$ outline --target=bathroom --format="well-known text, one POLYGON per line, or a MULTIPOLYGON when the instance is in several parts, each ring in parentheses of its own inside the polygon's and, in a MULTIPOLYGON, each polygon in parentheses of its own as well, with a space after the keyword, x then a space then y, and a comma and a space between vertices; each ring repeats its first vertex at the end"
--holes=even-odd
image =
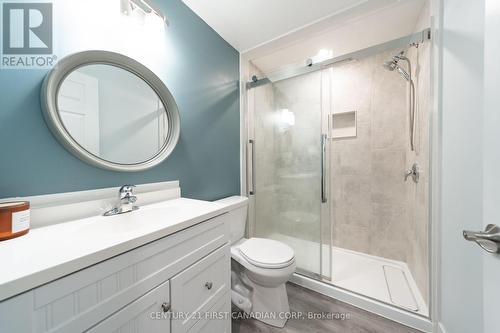
POLYGON ((0 0, 0 80, 0 260, 0 332, 301 332, 498 332, 493 309, 498 308, 500 268, 499 188, 496 166, 500 163, 497 103, 500 44, 495 36, 500 26, 500 6, 493 0, 318 0, 312 1, 88 0, 0 0))

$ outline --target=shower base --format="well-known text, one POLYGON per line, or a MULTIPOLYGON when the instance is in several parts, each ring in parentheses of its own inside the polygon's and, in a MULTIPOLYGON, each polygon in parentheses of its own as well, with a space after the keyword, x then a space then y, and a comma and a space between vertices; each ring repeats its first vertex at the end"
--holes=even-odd
POLYGON ((406 263, 369 255, 344 249, 333 247, 332 252, 333 259, 332 266, 332 280, 323 280, 326 282, 331 283, 339 287, 404 309, 424 316, 428 316, 428 308, 418 288, 406 263))
MULTIPOLYGON (((332 275, 332 280, 323 279, 324 282, 334 286, 401 309, 427 318, 429 314, 427 306, 406 263, 353 251, 332 246, 332 257, 331 261, 332 275)), ((281 241, 289 245, 294 249, 297 262, 299 267, 306 271, 320 273, 320 263, 318 259, 319 243, 305 240, 277 233, 273 233, 270 238, 281 241)), ((328 255, 323 255, 323 269, 329 268, 328 255)), ((328 245, 323 245, 323 253, 327 254, 329 249, 328 245)))

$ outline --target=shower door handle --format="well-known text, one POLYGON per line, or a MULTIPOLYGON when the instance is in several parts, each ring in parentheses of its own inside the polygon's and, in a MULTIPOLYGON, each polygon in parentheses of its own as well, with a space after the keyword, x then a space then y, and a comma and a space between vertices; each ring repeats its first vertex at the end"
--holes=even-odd
POLYGON ((321 138, 321 202, 326 204, 327 200, 327 195, 326 190, 327 186, 326 181, 327 177, 326 176, 326 149, 327 135, 322 133, 321 138))
POLYGON ((251 183, 251 189, 248 190, 249 195, 255 195, 255 176, 254 171, 255 163, 254 165, 255 147, 255 141, 252 139, 251 138, 248 142, 251 147, 250 151, 251 151, 250 167, 250 171, 249 174, 251 178, 250 185, 251 183))

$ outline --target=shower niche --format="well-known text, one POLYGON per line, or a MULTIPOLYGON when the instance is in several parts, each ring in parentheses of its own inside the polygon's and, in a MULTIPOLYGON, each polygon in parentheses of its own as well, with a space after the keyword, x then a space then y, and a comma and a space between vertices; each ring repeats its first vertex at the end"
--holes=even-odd
POLYGON ((334 113, 329 116, 329 125, 331 138, 334 139, 355 138, 357 134, 357 130, 356 111, 346 111, 344 112, 338 112, 334 113))

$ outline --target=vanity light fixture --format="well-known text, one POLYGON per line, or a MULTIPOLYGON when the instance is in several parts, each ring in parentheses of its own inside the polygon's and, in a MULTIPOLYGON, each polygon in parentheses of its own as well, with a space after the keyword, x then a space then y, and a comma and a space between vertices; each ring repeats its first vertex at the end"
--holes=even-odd
POLYGON ((126 15, 130 15, 132 11, 137 9, 141 10, 145 14, 154 14, 161 18, 168 27, 169 22, 165 14, 161 10, 161 9, 154 4, 151 0, 121 0, 121 9, 122 13, 126 15))

